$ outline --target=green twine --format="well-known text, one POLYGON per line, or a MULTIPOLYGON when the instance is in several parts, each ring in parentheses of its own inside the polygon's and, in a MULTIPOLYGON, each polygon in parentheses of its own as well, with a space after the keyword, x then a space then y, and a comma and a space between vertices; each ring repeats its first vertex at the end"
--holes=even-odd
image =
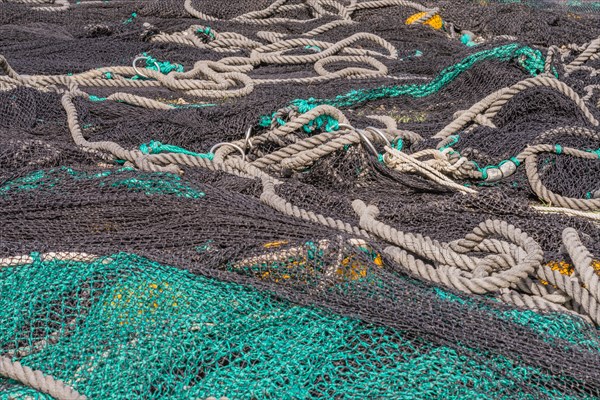
MULTIPOLYGON (((532 76, 536 76, 544 70, 545 61, 541 52, 526 46, 522 46, 518 44, 510 44, 478 52, 470 55, 459 62, 442 70, 437 77, 425 84, 412 84, 371 89, 361 89, 353 90, 345 94, 339 95, 332 99, 298 99, 291 101, 291 105, 295 107, 301 115, 320 105, 329 105, 339 108, 350 107, 358 104, 386 98, 393 98, 401 96, 409 96, 415 98, 422 98, 436 93, 446 86, 464 72, 470 69, 477 63, 488 60, 495 59, 502 61, 517 60, 520 66, 532 76)), ((316 128, 324 128, 327 132, 338 128, 336 120, 329 116, 321 116, 304 126, 304 130, 309 133, 316 128)), ((266 116, 261 116, 261 126, 269 126, 275 113, 272 113, 270 118, 266 116), (263 125, 268 120, 268 125, 263 125)))
POLYGON ((272 120, 273 119, 266 115, 264 115, 260 117, 259 126, 262 127, 269 127, 271 124, 272 120))
POLYGON ((544 61, 541 52, 527 47, 520 47, 517 43, 475 53, 467 57, 458 63, 442 70, 438 76, 428 83, 422 84, 413 84, 379 88, 367 90, 355 90, 330 100, 321 100, 313 99, 292 101, 292 104, 298 106, 300 112, 305 112, 319 105, 326 104, 336 107, 348 107, 361 103, 386 98, 392 98, 406 95, 417 98, 428 96, 437 92, 461 74, 479 62, 491 59, 498 59, 504 62, 514 58, 519 59, 519 63, 529 74, 534 76, 543 71, 544 61))
MULTIPOLYGON (((520 166, 520 161, 515 157, 511 157, 509 160, 513 162, 517 167, 520 166)), ((498 164, 501 165, 503 164, 498 164)))
POLYGON ((563 151, 562 146, 559 144, 555 144, 555 150, 556 154, 561 154, 563 151))
POLYGON ((468 47, 471 47, 476 46, 476 43, 472 41, 472 39, 471 35, 467 34, 463 34, 460 39, 462 43, 468 47))
MULTIPOLYGON (((168 61, 159 61, 146 53, 141 53, 145 58, 146 63, 145 68, 150 70, 157 71, 165 75, 173 71, 180 72, 184 72, 184 68, 181 64, 171 63, 168 61), (158 64, 158 69, 156 68, 158 64)), ((131 78, 133 80, 139 80, 148 79, 137 75, 136 75, 131 78)))
MULTIPOLYGON (((402 138, 397 138, 391 143, 391 147, 399 151, 401 151, 403 147, 404 143, 402 138)), ((382 154, 378 154, 378 160, 380 163, 384 163, 385 162, 384 157, 382 154)))
POLYGON ((164 144, 158 141, 151 140, 148 144, 142 144, 138 147, 143 154, 157 154, 165 152, 184 154, 201 158, 212 160, 215 154, 209 153, 196 153, 174 145, 164 144))
POLYGON ((399 139, 395 139, 392 143, 392 147, 399 151, 401 151, 403 147, 404 143, 402 138, 397 138, 399 139))
POLYGON ((450 142, 444 146, 440 147, 438 150, 441 152, 451 147, 457 143, 460 139, 460 135, 456 134, 458 135, 450 135, 449 137, 453 139, 450 142))
POLYGON ((473 164, 476 168, 482 175, 481 179, 484 180, 486 180, 488 176, 487 171, 488 169, 495 168, 495 166, 490 166, 480 167, 478 163, 476 161, 472 161, 473 164))
POLYGON ((308 45, 304 47, 306 48, 304 49, 312 50, 316 52, 321 52, 322 50, 319 46, 309 45, 308 45))
POLYGON ((500 167, 508 162, 512 162, 513 163, 518 167, 520 164, 519 160, 515 157, 511 157, 511 158, 507 160, 502 160, 499 164, 498 162, 498 167, 500 167))
POLYGON ((421 57, 423 54, 423 52, 419 50, 416 50, 413 54, 409 54, 409 55, 405 57, 400 59, 402 61, 409 60, 409 59, 421 57))
POLYGON ((202 29, 200 28, 196 30, 196 34, 199 35, 203 35, 205 40, 202 40, 206 42, 213 40, 215 40, 216 36, 214 32, 212 31, 211 27, 207 26, 202 29))
POLYGON ((113 79, 112 73, 110 72, 104 72, 103 75, 106 79, 113 79))
POLYGON ((482 173, 482 177, 481 178, 482 180, 486 180, 488 176, 487 170, 492 169, 498 169, 503 165, 509 162, 510 162, 514 163, 516 167, 519 167, 521 163, 519 161, 516 157, 512 157, 506 160, 503 160, 496 165, 491 165, 483 167, 483 168, 479 166, 477 162, 473 161, 472 162, 475 166, 478 171, 482 173))
POLYGON ((133 12, 128 19, 127 19, 122 23, 124 24, 128 24, 132 22, 133 22, 134 19, 138 17, 137 13, 135 12, 133 12))
POLYGON ((107 98, 95 96, 96 95, 90 95, 89 98, 89 100, 95 102, 99 102, 107 100, 107 98))
MULTIPOLYGON (((306 133, 310 133, 317 129, 322 129, 328 132, 337 131, 339 128, 339 122, 334 117, 327 115, 322 115, 310 121, 302 127, 306 133)), ((264 127, 270 127, 274 117, 275 113, 273 113, 271 117, 267 116, 261 116, 259 126, 264 127)), ((283 126, 286 122, 280 118, 276 118, 275 120, 279 125, 283 126)))
POLYGON ((586 150, 588 152, 595 153, 600 160, 600 147, 599 149, 593 150, 592 149, 586 150))

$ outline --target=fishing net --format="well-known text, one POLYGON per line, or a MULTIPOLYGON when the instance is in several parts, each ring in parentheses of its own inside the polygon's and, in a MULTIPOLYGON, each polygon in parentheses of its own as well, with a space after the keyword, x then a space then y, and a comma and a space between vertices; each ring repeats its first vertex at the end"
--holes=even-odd
POLYGON ((0 5, 0 399, 260 399, 333 398, 590 399, 600 397, 600 105, 600 2, 548 1, 263 0, 230 2, 195 0, 7 0, 0 5))

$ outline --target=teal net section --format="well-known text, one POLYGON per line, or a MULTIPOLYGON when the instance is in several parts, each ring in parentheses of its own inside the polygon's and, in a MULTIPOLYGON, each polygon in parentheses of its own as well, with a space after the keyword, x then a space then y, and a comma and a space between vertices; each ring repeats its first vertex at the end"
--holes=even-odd
POLYGON ((96 181, 100 188, 108 183, 101 179, 110 176, 117 179, 110 183, 111 188, 126 188, 133 192, 141 192, 147 195, 170 194, 180 197, 197 199, 203 197, 205 193, 181 183, 181 176, 166 173, 162 174, 137 174, 133 176, 130 172, 134 169, 126 167, 114 170, 105 170, 100 172, 90 173, 79 171, 66 167, 61 167, 56 169, 36 171, 21 178, 17 178, 9 181, 0 186, 0 196, 9 196, 15 193, 39 190, 60 190, 60 186, 65 180, 78 181, 96 181))
MULTIPOLYGON (((546 387, 554 378, 540 370, 498 355, 479 353, 474 357, 465 349, 433 345, 400 330, 378 326, 311 307, 298 306, 269 294, 235 284, 195 275, 133 255, 120 253, 88 262, 41 260, 42 255, 32 254, 32 263, 0 269, 0 318, 11 323, 0 328, 0 346, 30 366, 63 380, 91 398, 114 399, 142 399, 146 398, 187 399, 226 396, 233 398, 361 398, 420 398, 509 399, 524 379, 535 382, 521 398, 534 400, 543 397, 562 399, 577 398, 546 387)), ((567 338, 596 353, 600 350, 600 336, 577 319, 565 316, 544 316, 527 311, 511 311, 502 317, 529 326, 551 341, 555 338, 567 338)), ((10 380, 2 380, 3 399, 49 398, 10 380)), ((470 301, 438 289, 428 289, 436 292, 444 301, 465 303, 470 301)))

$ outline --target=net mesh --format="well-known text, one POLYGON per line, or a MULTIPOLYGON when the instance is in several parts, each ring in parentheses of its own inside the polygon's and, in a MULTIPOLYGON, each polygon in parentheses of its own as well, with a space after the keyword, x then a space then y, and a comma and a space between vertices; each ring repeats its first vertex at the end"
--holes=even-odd
POLYGON ((245 399, 340 398, 590 399, 600 397, 600 229, 600 3, 592 1, 438 1, 261 0, 224 3, 201 0, 98 1, 92 0, 7 0, 0 7, 0 399, 245 399))

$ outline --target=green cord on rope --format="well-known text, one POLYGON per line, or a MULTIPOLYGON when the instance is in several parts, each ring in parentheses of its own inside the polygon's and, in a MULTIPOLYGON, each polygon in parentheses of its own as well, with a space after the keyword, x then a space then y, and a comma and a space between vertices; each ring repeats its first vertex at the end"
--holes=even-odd
MULTIPOLYGON (((391 147, 399 151, 401 151, 403 147, 404 143, 402 138, 397 138, 391 143, 391 147)), ((384 163, 385 162, 383 154, 378 154, 377 158, 380 163, 384 163)), ((345 145, 344 148, 346 152, 349 147, 349 145, 345 145)))
MULTIPOLYGON (((482 173, 482 179, 484 180, 488 178, 487 170, 492 169, 497 169, 506 163, 510 162, 514 163, 516 167, 519 167, 521 163, 516 157, 511 157, 508 159, 502 161, 496 165, 491 165, 481 168, 476 161, 471 161, 478 171, 482 173)), ((555 153, 559 155, 563 153, 563 147, 559 144, 555 144, 555 153)), ((600 160, 600 149, 596 150, 585 150, 588 152, 595 153, 600 160)), ((450 146, 449 144, 441 149, 444 149, 450 146)), ((452 144, 456 143, 458 140, 452 142, 452 144)))
MULTIPOLYGON (((512 157, 507 160, 503 160, 497 165, 492 165, 481 168, 477 163, 478 162, 472 161, 473 165, 474 164, 478 171, 482 173, 482 178, 483 180, 487 179, 488 174, 487 173, 487 169, 500 168, 504 164, 508 162, 514 163, 516 167, 519 167, 521 163, 516 157, 512 157)), ((555 153, 559 155, 563 153, 563 147, 559 144, 555 144, 555 153)), ((600 149, 596 150, 587 150, 588 152, 592 152, 597 154, 600 159, 600 149)))
MULTIPOLYGON (((509 160, 513 162, 517 167, 520 166, 520 161, 515 157, 511 157, 509 160)), ((501 165, 500 163, 499 165, 501 165)))
POLYGON ((174 145, 164 144, 158 141, 151 140, 148 144, 142 144, 138 147, 143 154, 158 154, 164 152, 184 154, 201 158, 212 160, 215 154, 209 153, 196 153, 174 145))
POLYGON ((509 162, 510 162, 514 163, 516 167, 519 167, 521 163, 519 161, 516 157, 512 157, 506 160, 503 160, 496 165, 491 165, 483 167, 483 168, 479 166, 477 162, 473 161, 472 162, 473 164, 476 168, 482 175, 481 179, 485 181, 488 177, 488 173, 486 172, 490 169, 500 169, 501 166, 509 162))
POLYGON ((89 100, 95 102, 99 102, 107 100, 107 98, 95 96, 96 95, 90 95, 89 98, 89 100))
MULTIPOLYGON (((532 76, 536 76, 544 71, 545 62, 541 51, 517 44, 509 44, 471 54, 459 62, 442 70, 437 77, 427 83, 421 84, 410 84, 406 85, 353 90, 345 94, 339 95, 332 99, 298 99, 291 101, 291 106, 295 107, 299 113, 303 114, 320 105, 330 105, 338 108, 349 107, 362 103, 387 98, 393 98, 406 95, 415 98, 422 98, 436 93, 446 86, 464 72, 470 69, 477 63, 488 60, 495 59, 502 61, 508 61, 516 59, 520 66, 532 76)), ((338 130, 337 121, 329 116, 321 116, 304 126, 305 132, 310 132, 317 128, 323 128, 327 131, 338 130)), ((266 127, 270 125, 275 113, 270 116, 261 116, 260 126, 266 127)))
MULTIPOLYGON (((184 67, 180 64, 174 64, 167 61, 159 61, 146 53, 142 53, 142 56, 145 57, 146 64, 144 68, 152 70, 157 71, 165 75, 173 71, 180 72, 184 72, 184 67), (156 68, 158 64, 158 69, 156 68)), ((138 75, 136 75, 131 78, 131 80, 139 80, 148 79, 138 75)))
MULTIPOLYGON (((312 120, 303 126, 303 130, 307 133, 310 133, 317 129, 325 128, 323 129, 328 132, 337 131, 339 128, 339 121, 332 117, 328 115, 322 115, 312 120)), ((273 121, 274 116, 274 112, 271 117, 267 116, 261 116, 259 124, 260 127, 270 127, 273 121)), ((278 124, 282 126, 287 122, 280 118, 276 118, 275 120, 278 124)))
POLYGON ((264 115, 260 117, 259 126, 264 127, 268 127, 271 125, 272 119, 268 116, 264 115))
POLYGON ((492 166, 480 167, 479 165, 476 161, 472 161, 473 164, 476 168, 482 175, 481 179, 484 180, 486 180, 488 176, 487 171, 488 169, 493 168, 496 166, 492 166))
POLYGON ((555 150, 556 154, 561 154, 563 150, 561 145, 559 144, 555 144, 555 150))
POLYGON ((396 138, 392 143, 392 147, 399 151, 401 151, 403 147, 404 143, 402 138, 396 138))
POLYGON ((460 135, 456 134, 458 135, 450 135, 449 137, 453 139, 447 144, 438 149, 441 152, 451 147, 457 143, 460 139, 460 135))
POLYGON ((316 52, 321 52, 322 50, 319 46, 309 45, 305 46, 305 49, 310 50, 312 50, 316 52))
POLYGON ((589 149, 591 150, 585 150, 588 152, 595 153, 600 160, 600 147, 599 149, 593 150, 589 149))
POLYGON ((196 34, 198 35, 202 35, 203 36, 203 40, 204 42, 208 42, 212 40, 215 40, 216 36, 214 32, 212 31, 211 27, 207 26, 202 29, 200 28, 196 30, 196 34))

